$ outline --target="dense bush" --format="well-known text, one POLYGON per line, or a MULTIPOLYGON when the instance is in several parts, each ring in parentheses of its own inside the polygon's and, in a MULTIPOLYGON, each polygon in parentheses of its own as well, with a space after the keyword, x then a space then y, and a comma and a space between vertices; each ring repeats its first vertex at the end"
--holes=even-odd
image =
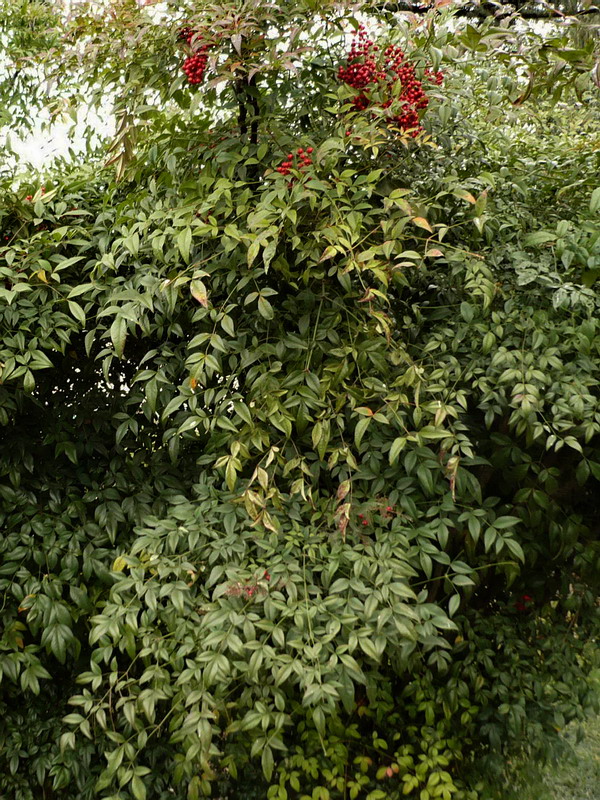
POLYGON ((9 798, 194 798, 201 795, 282 798, 490 798, 509 761, 549 752, 562 726, 597 706, 589 674, 596 661, 600 565, 598 489, 600 478, 597 306, 600 131, 592 49, 504 24, 463 25, 435 10, 422 22, 404 21, 370 3, 313 6, 309 1, 278 7, 269 2, 186 3, 152 16, 132 2, 115 3, 112 12, 56 19, 55 50, 41 52, 37 70, 64 72, 55 92, 96 103, 113 96, 119 125, 108 151, 88 155, 84 163, 58 162, 43 177, 3 178, 0 313, 1 518, 0 793, 9 798), (402 52, 396 73, 368 66, 368 88, 338 78, 360 20, 369 25, 371 43, 357 59, 402 52), (561 69, 544 81, 544 64, 560 58, 561 69), (535 83, 524 85, 521 66, 527 58, 535 83))

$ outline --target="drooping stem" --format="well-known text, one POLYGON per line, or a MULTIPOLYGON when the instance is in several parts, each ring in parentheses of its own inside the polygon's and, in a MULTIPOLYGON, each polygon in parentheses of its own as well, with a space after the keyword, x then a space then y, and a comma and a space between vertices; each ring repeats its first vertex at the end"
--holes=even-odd
POLYGON ((247 132, 247 121, 246 96, 245 98, 246 92, 244 86, 243 79, 238 79, 235 84, 235 88, 234 89, 238 103, 238 122, 241 136, 245 136, 247 132))
POLYGON ((250 142, 254 145, 258 144, 259 117, 260 109, 258 95, 256 91, 256 77, 254 74, 248 83, 250 90, 248 93, 250 98, 253 114, 251 125, 250 142))

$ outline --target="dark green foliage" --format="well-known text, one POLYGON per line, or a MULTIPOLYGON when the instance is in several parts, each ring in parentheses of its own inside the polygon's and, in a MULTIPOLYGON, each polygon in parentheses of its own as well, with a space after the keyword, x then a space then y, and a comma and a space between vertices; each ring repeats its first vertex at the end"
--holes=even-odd
POLYGON ((599 119, 593 108, 593 51, 490 25, 456 30, 431 16, 429 28, 404 28, 366 2, 380 45, 400 44, 419 70, 444 68, 445 83, 430 87, 424 134, 413 140, 382 113, 355 112, 350 89, 335 79, 348 44, 339 33, 358 24, 347 7, 257 3, 190 4, 159 23, 125 1, 110 15, 80 14, 65 31, 60 64, 73 66, 61 89, 75 86, 93 102, 117 89, 118 130, 108 150, 117 175, 100 163, 59 164, 42 180, 4 181, 1 228, 0 475, 0 616, 0 794, 17 800, 226 797, 487 800, 507 763, 551 753, 561 727, 596 707, 589 673, 597 658, 599 430, 597 301, 599 192, 592 176, 598 165, 599 119), (200 89, 183 84, 177 31, 183 22, 222 34, 200 89), (518 67, 527 53, 536 76, 552 57, 565 63, 552 81, 535 83, 537 123, 525 129, 518 67), (287 154, 311 147, 312 165, 286 176, 275 171, 287 154), (70 49, 77 32, 82 52, 70 49))
POLYGON ((565 730, 563 737, 564 746, 558 761, 548 765, 543 769, 532 763, 514 782, 506 793, 506 800, 553 800, 558 797, 567 800, 593 800, 597 795, 600 765, 599 752, 599 723, 597 719, 588 720, 584 725, 572 725, 565 730))

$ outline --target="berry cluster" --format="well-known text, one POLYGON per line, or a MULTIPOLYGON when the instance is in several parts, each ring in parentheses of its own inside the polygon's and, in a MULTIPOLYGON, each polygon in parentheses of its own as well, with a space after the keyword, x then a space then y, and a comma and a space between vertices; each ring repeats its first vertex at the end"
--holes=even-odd
POLYGON ((178 32, 177 37, 178 41, 184 41, 188 44, 190 44, 193 37, 195 33, 194 29, 188 26, 183 26, 178 32))
POLYGON ((188 82, 192 85, 196 85, 202 82, 206 69, 208 57, 207 53, 210 46, 206 44, 201 46, 197 53, 187 58, 183 63, 182 68, 188 78, 188 82))
POLYGON ((289 175, 292 168, 294 167, 300 171, 312 164, 311 154, 313 153, 313 148, 309 147, 305 150, 301 147, 296 150, 296 156, 292 153, 288 153, 287 158, 276 169, 276 171, 285 176, 289 175), (294 160, 296 157, 296 163, 294 166, 294 160))
MULTIPOLYGON (((379 48, 368 36, 365 26, 361 25, 354 37, 345 66, 339 66, 338 79, 358 91, 352 102, 356 111, 363 111, 376 104, 371 95, 371 90, 378 90, 386 99, 378 103, 382 109, 390 108, 396 96, 403 106, 402 113, 391 117, 391 122, 395 123, 401 130, 408 131, 412 137, 416 137, 422 130, 419 121, 418 111, 427 107, 429 100, 423 88, 422 83, 416 76, 415 66, 407 60, 403 51, 398 46, 390 45, 379 55, 379 48), (399 92, 394 88, 400 86, 399 92)), ((443 73, 426 71, 427 78, 439 85, 443 79, 443 73)))
POLYGON ((425 74, 431 82, 440 85, 442 84, 444 77, 442 70, 434 72, 426 68, 425 74))
POLYGON ((206 70, 208 58, 208 52, 211 46, 211 43, 197 44, 192 40, 196 39, 199 32, 188 26, 184 26, 179 31, 177 36, 178 40, 184 42, 194 50, 193 54, 187 57, 182 65, 182 69, 186 74, 188 81, 191 85, 196 85, 202 82, 206 70))
POLYGON ((533 597, 525 594, 521 596, 521 598, 514 603, 515 610, 522 612, 527 611, 533 601, 533 597))
MULTIPOLYGON (((27 200, 25 201, 32 201, 33 199, 33 195, 27 195, 25 199, 27 200)), ((45 187, 41 187, 41 193, 42 197, 46 192, 46 188, 45 187)))

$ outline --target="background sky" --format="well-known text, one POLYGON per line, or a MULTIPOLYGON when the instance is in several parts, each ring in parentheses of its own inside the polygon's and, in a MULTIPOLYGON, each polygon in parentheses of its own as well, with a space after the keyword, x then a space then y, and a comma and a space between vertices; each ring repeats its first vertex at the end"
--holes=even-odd
POLYGON ((57 157, 69 155, 69 149, 77 153, 85 149, 85 139, 84 134, 85 126, 84 118, 87 114, 88 124, 92 126, 99 136, 105 136, 114 134, 114 119, 108 108, 103 118, 84 109, 76 122, 72 120, 54 123, 50 129, 42 131, 42 123, 38 124, 36 130, 30 135, 23 137, 11 135, 11 142, 19 167, 26 169, 30 167, 37 171, 51 166, 53 160, 57 157))
MULTIPOLYGON (((89 108, 81 108, 76 121, 66 114, 64 120, 55 122, 49 129, 42 130, 44 122, 49 122, 49 115, 42 116, 33 134, 21 136, 15 131, 10 138, 12 148, 15 154, 14 160, 16 172, 33 170, 43 172, 50 168, 54 159, 61 156, 67 157, 71 149, 75 154, 85 149, 86 137, 83 132, 90 127, 101 137, 114 135, 115 126, 110 104, 108 104, 101 115, 91 112, 89 108)), ((144 7, 147 14, 157 20, 166 12, 167 4, 158 0, 137 0, 139 6, 144 7)), ((62 0, 62 4, 67 16, 76 6, 77 0, 62 0)), ((108 0, 97 0, 97 5, 106 7, 108 0)), ((55 0, 58 4, 61 0, 55 0)))

